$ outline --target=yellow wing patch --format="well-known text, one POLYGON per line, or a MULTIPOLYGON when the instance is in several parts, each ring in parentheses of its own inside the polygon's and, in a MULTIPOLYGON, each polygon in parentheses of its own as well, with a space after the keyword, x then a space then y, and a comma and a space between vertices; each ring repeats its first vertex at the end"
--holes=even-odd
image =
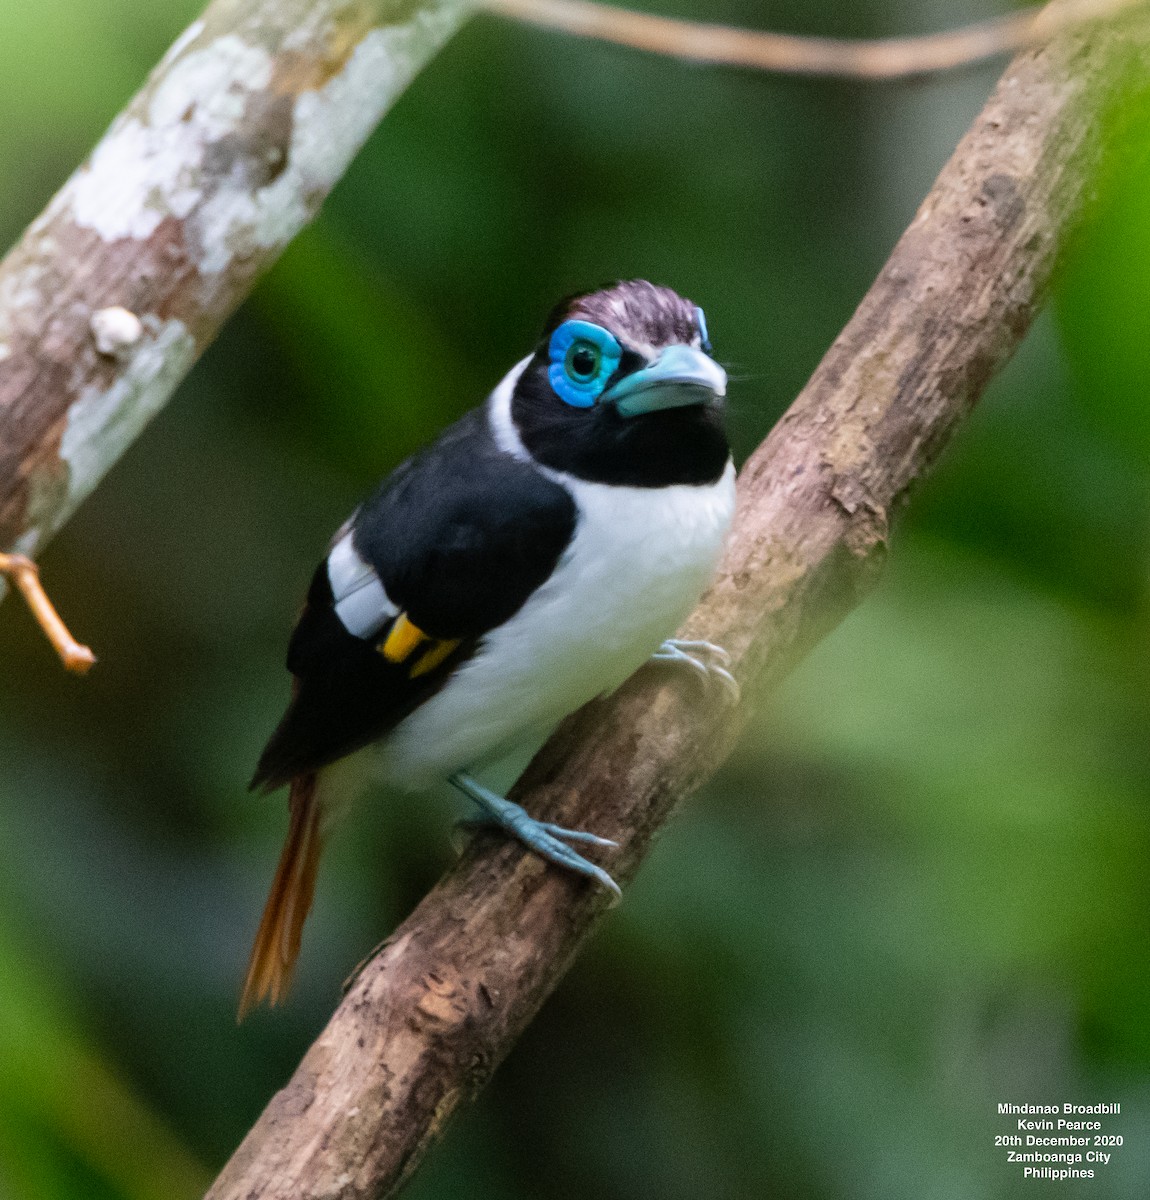
POLYGON ((394 622, 386 638, 377 648, 389 662, 398 664, 406 661, 421 644, 431 639, 411 622, 405 613, 401 613, 394 622))
POLYGON ((385 640, 377 646, 378 651, 389 661, 396 664, 406 663, 422 648, 422 652, 408 668, 409 678, 415 678, 430 672, 443 663, 446 659, 461 643, 461 639, 437 639, 426 634, 411 622, 405 613, 401 613, 396 619, 385 640))
POLYGON ((461 639, 435 640, 431 647, 418 660, 410 672, 411 678, 415 678, 430 672, 443 663, 446 659, 461 643, 461 639))

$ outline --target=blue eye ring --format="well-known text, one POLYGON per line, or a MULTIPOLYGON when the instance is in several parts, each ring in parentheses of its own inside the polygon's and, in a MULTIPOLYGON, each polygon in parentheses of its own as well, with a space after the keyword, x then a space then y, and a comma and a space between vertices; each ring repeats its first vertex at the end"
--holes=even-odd
POLYGON ((604 328, 587 321, 569 320, 559 326, 550 338, 548 378, 554 392, 567 404, 579 408, 591 408, 620 364, 623 349, 616 339, 604 328))

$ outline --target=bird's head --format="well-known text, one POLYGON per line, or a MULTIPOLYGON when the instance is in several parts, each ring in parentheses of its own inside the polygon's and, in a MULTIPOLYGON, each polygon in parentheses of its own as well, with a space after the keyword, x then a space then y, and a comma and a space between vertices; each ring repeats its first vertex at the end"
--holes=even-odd
POLYGON ((591 481, 642 486, 713 482, 725 468, 729 454, 722 423, 727 374, 712 356, 703 309, 670 290, 638 279, 567 298, 553 310, 535 353, 520 370, 510 397, 510 414, 522 443, 537 462, 591 481))

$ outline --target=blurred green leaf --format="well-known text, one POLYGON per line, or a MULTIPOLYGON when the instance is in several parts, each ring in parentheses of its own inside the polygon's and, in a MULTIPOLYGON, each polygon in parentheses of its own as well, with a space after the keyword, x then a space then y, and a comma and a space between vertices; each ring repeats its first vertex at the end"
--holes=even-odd
POLYGON ((0 928, 0 1115, 0 1176, 6 1177, 13 1196, 35 1198, 66 1194, 64 1179, 83 1186, 83 1194, 128 1200, 173 1200, 201 1195, 211 1179, 164 1123, 145 1106, 79 1033, 65 1006, 4 928, 0 928))
POLYGON ((481 386, 416 302, 351 252, 327 222, 319 221, 298 236, 254 294, 253 303, 257 312, 277 331, 292 331, 277 344, 286 361, 281 368, 293 374, 302 393, 315 399, 311 409, 286 413, 277 405, 275 425, 293 417, 293 436, 299 437, 302 429, 354 472, 371 478, 410 454, 462 411, 481 386))

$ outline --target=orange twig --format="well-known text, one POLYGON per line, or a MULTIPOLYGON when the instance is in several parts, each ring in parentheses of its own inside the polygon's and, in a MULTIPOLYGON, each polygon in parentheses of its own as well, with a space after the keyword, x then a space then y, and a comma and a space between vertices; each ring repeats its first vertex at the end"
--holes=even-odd
POLYGON ((0 573, 11 579, 23 596, 34 617, 57 652, 66 669, 78 674, 85 674, 97 661, 91 649, 75 640, 53 606, 41 584, 37 565, 24 555, 0 553, 0 573))
POLYGON ((585 0, 483 0, 490 12, 560 31, 697 62, 747 67, 785 74, 871 80, 894 80, 950 70, 1021 50, 1074 25, 1115 15, 1145 0, 1064 0, 938 34, 870 40, 854 40, 791 35, 674 19, 585 0))

